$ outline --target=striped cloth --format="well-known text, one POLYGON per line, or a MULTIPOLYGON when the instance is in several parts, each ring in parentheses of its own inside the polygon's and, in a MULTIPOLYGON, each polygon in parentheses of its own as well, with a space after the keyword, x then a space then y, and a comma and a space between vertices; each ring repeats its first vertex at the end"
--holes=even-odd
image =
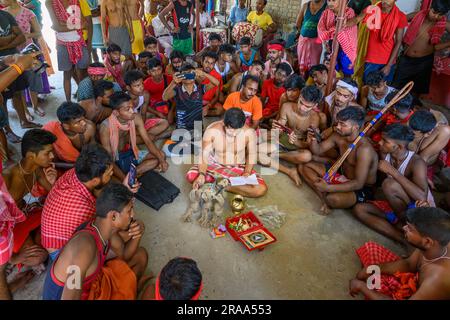
MULTIPOLYGON (((342 29, 337 38, 340 45, 345 54, 346 54, 352 63, 352 64, 356 61, 357 53, 358 28, 355 24, 355 26, 342 29)), ((334 12, 330 9, 326 9, 323 13, 317 27, 319 37, 320 41, 324 42, 333 39, 335 34, 336 28, 336 21, 337 17, 334 12)), ((355 14, 352 8, 347 8, 345 13, 345 17, 347 20, 355 17, 355 14)))

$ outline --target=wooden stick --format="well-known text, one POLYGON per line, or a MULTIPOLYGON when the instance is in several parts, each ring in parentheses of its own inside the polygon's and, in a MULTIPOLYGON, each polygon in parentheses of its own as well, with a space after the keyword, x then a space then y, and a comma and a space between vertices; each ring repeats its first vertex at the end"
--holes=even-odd
POLYGON ((326 173, 323 178, 325 181, 330 182, 351 152, 355 149, 356 146, 359 142, 365 135, 376 123, 386 112, 389 109, 400 100, 402 99, 410 92, 414 85, 414 82, 411 81, 403 87, 387 105, 368 123, 364 129, 358 136, 345 152, 333 165, 326 173))
POLYGON ((328 96, 331 92, 333 85, 335 68, 336 66, 339 49, 339 43, 337 38, 343 27, 344 23, 344 18, 347 7, 347 0, 341 0, 337 20, 336 28, 334 38, 332 44, 332 54, 330 60, 330 67, 328 71, 328 79, 326 88, 325 92, 325 96, 328 96))
POLYGON ((196 27, 196 50, 194 50, 198 53, 200 50, 199 51, 200 43, 200 11, 199 13, 200 2, 199 0, 195 0, 195 15, 196 23, 195 21, 196 27))

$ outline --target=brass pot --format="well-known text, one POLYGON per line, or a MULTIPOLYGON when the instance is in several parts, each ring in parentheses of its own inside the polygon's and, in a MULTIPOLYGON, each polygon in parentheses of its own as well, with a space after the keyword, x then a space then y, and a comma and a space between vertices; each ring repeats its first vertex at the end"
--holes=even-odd
POLYGON ((243 196, 239 195, 235 195, 231 198, 230 205, 231 209, 233 213, 233 214, 237 215, 243 212, 245 208, 245 199, 243 196))

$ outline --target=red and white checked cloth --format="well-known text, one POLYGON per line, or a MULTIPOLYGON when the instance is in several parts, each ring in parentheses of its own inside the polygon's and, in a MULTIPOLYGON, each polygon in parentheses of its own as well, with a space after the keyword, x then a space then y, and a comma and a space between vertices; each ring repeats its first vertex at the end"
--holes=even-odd
POLYGON ((41 228, 42 232, 42 244, 45 249, 60 249, 65 245, 79 226, 84 222, 94 217, 96 209, 95 204, 96 200, 94 196, 80 181, 76 175, 75 169, 71 169, 59 178, 48 195, 42 214, 41 228))
POLYGON ((0 174, 0 265, 6 264, 9 260, 12 254, 14 244, 13 233, 14 226, 18 223, 26 220, 26 217, 23 213, 17 206, 14 200, 7 190, 6 185, 2 176, 0 174))
MULTIPOLYGON (((353 64, 355 62, 357 55, 358 28, 355 24, 355 26, 342 29, 337 38, 340 45, 345 54, 346 54, 353 64)), ((334 12, 330 9, 326 9, 323 13, 320 19, 317 27, 319 39, 323 42, 325 41, 332 40, 334 37, 336 29, 336 21, 337 17, 334 12)), ((345 13, 345 17, 347 20, 356 16, 352 8, 347 8, 345 13)))

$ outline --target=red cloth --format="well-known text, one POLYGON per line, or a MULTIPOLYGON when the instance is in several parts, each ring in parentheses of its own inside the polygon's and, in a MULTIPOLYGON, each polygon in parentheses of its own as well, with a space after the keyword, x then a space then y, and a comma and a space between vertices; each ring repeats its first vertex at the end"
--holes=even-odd
MULTIPOLYGON (((419 32, 420 28, 428 14, 429 10, 423 10, 418 12, 414 18, 411 22, 407 30, 403 39, 404 43, 409 46, 413 44, 417 37, 419 32)), ((431 28, 430 28, 428 32, 430 36, 430 44, 435 45, 439 43, 441 38, 446 30, 446 17, 444 16, 431 28)))
MULTIPOLYGON (((83 51, 82 49, 86 44, 83 37, 82 28, 75 30, 80 37, 78 41, 72 42, 64 42, 57 39, 57 44, 61 45, 66 46, 71 63, 75 65, 80 61, 83 55, 83 51)), ((70 17, 69 14, 63 4, 60 0, 52 0, 52 6, 55 14, 60 23, 65 24, 67 23, 70 17)), ((78 7, 78 12, 81 12, 80 3, 79 5, 79 0, 69 0, 69 7, 78 7)))
POLYGON ((23 213, 17 206, 14 200, 8 191, 2 175, 0 175, 0 266, 6 264, 9 260, 13 252, 14 242, 14 233, 13 231, 16 225, 21 223, 21 222, 25 221, 26 217, 23 213))
POLYGON ((43 129, 48 131, 54 134, 58 138, 53 145, 54 150, 58 158, 66 162, 74 164, 80 153, 79 150, 75 148, 72 143, 63 130, 60 122, 56 121, 51 121, 43 126, 43 129))
POLYGON ((368 202, 372 204, 375 206, 379 209, 385 214, 394 212, 394 211, 390 205, 388 201, 384 200, 373 200, 368 202))
MULTIPOLYGON (((385 13, 381 12, 381 20, 382 22, 381 29, 377 30, 370 30, 370 34, 369 38, 366 58, 366 62, 377 64, 387 64, 395 44, 394 37, 397 30, 407 27, 408 23, 406 15, 400 11, 398 7, 395 4, 390 13, 385 13)), ((370 15, 366 15, 364 21, 365 23, 370 15)), ((382 4, 380 2, 378 5, 381 11, 382 4)))
MULTIPOLYGON (((144 82, 144 88, 150 95, 150 106, 158 111, 163 113, 166 114, 169 112, 167 103, 165 104, 166 108, 159 109, 155 106, 158 102, 159 103, 163 102, 162 96, 165 89, 165 82, 163 79, 161 82, 157 83, 154 81, 152 77, 148 77, 144 82)), ((167 85, 168 85, 172 82, 173 78, 171 75, 163 75, 165 76, 167 85)))
MULTIPOLYGON (((413 109, 408 116, 404 119, 403 120, 399 120, 395 115, 390 112, 384 114, 380 120, 381 121, 385 122, 385 125, 389 125, 395 123, 406 124, 408 123, 410 118, 413 115, 414 111, 413 109)), ((378 130, 378 131, 372 134, 371 139, 376 143, 377 143, 382 140, 381 139, 382 130, 378 130)))
MULTIPOLYGON (((355 61, 357 56, 357 43, 358 37, 357 30, 358 28, 355 24, 355 26, 342 29, 337 38, 340 45, 345 54, 346 54, 352 63, 352 65, 355 61)), ((332 40, 334 37, 336 29, 336 19, 337 17, 334 12, 330 9, 326 9, 323 13, 319 21, 317 28, 320 41, 324 42, 328 40, 332 40)), ((347 7, 345 14, 345 18, 348 20, 354 18, 355 16, 353 9, 347 7)))
POLYGON ((110 60, 108 55, 106 54, 104 57, 104 62, 105 66, 107 69, 107 77, 111 76, 120 86, 124 91, 126 89, 126 85, 124 81, 123 74, 122 66, 121 64, 117 64, 113 65, 110 60))
MULTIPOLYGON (((381 289, 376 291, 391 297, 396 300, 405 300, 412 296, 417 291, 418 274, 412 273, 402 273, 398 272, 393 275, 389 275, 381 274, 381 289)), ((377 265, 396 261, 400 259, 399 257, 384 247, 374 242, 368 242, 355 251, 359 257, 362 264, 365 268, 371 265, 377 265)))
POLYGON ((268 99, 263 110, 263 116, 269 116, 274 113, 279 111, 279 105, 282 94, 286 92, 285 86, 276 87, 274 83, 274 79, 270 79, 264 81, 262 88, 261 99, 264 101, 267 97, 268 99))
MULTIPOLYGON (((222 91, 223 87, 223 81, 221 76, 216 70, 212 70, 210 74, 211 75, 217 79, 220 83, 218 87, 215 87, 214 88, 207 91, 205 93, 203 96, 203 101, 205 101, 207 103, 211 101, 214 97, 219 87, 219 90, 222 91)), ((209 85, 210 83, 209 79, 206 78, 202 83, 204 85, 209 85)))
POLYGON ((38 229, 41 224, 42 207, 36 207, 27 214, 26 220, 20 223, 16 224, 13 231, 14 235, 14 243, 13 252, 18 253, 22 247, 24 243, 29 236, 32 231, 38 229))
POLYGON ((75 173, 75 169, 71 169, 64 174, 61 178, 59 178, 48 195, 42 214, 42 244, 45 249, 59 249, 65 245, 71 237, 76 229, 84 222, 94 217, 95 213, 95 198, 87 188, 80 182, 75 173))

